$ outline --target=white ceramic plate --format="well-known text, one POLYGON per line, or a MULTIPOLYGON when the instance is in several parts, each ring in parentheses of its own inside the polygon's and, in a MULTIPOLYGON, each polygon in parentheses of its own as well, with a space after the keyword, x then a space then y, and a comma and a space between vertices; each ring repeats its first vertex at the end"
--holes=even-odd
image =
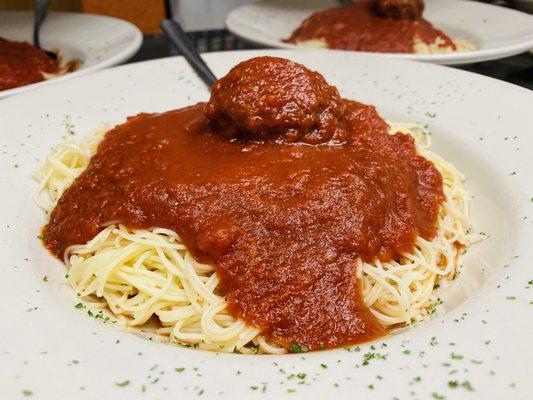
MULTIPOLYGON (((119 64, 127 60, 134 55, 142 44, 142 34, 139 29, 129 22, 110 17, 90 14, 58 12, 51 12, 44 23, 41 32, 41 44, 46 50, 60 49, 66 60, 76 59, 82 62, 80 68, 76 71, 56 78, 17 88, 0 91, 0 98, 77 76, 119 64)), ((7 39, 32 43, 33 12, 0 12, 0 36, 7 39)))
MULTIPOLYGON (((446 65, 457 65, 502 58, 530 50, 533 46, 533 16, 513 10, 473 1, 459 0, 425 0, 426 7, 424 13, 425 18, 454 39, 464 39, 476 45, 476 51, 434 55, 378 53, 382 55, 391 58, 401 58, 429 62, 446 65)), ((310 15, 316 11, 339 5, 337 0, 263 0, 242 6, 228 15, 226 22, 227 28, 234 34, 250 42, 266 47, 310 49, 303 46, 299 46, 282 42, 310 15)))
MULTIPOLYGON (((335 398, 420 399, 529 399, 533 389, 529 365, 533 356, 532 288, 533 230, 533 162, 531 156, 533 149, 533 92, 476 74, 427 64, 395 60, 343 52, 271 51, 267 53, 290 58, 324 74, 329 82, 338 86, 343 96, 374 104, 388 120, 426 123, 433 132, 433 148, 467 174, 475 229, 489 234, 486 240, 467 251, 461 276, 451 284, 438 290, 448 311, 429 322, 374 343, 351 353, 344 349, 282 356, 248 356, 207 352, 151 342, 94 319, 74 307, 77 301, 66 287, 64 266, 43 249, 37 235, 46 218, 31 198, 37 185, 30 176, 51 148, 69 136, 80 137, 98 127, 101 122, 123 122, 128 115, 173 109, 208 99, 208 91, 182 58, 169 58, 115 68, 12 97, 0 102, 0 183, 0 248, 3 259, 0 283, 0 312, 3 329, 0 344, 0 384, 3 399, 18 399, 31 390, 33 399, 253 399, 330 399, 335 398), (362 365, 366 353, 386 354, 386 359, 375 358, 362 365)), ((204 57, 219 77, 235 64, 265 51, 212 53, 204 57)))

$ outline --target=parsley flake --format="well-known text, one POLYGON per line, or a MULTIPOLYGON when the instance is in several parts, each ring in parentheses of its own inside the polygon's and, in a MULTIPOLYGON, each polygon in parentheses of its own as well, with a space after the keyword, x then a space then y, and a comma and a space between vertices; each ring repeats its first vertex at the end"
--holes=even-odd
POLYGON ((383 354, 385 355, 375 352, 368 352, 363 355, 363 358, 362 365, 365 366, 369 364, 370 360, 375 359, 377 359, 386 360, 387 356, 387 354, 383 354))
POLYGON ((455 360, 462 360, 464 357, 462 355, 456 354, 452 352, 451 354, 451 358, 455 360))
POLYGON ((305 347, 307 346, 302 346, 296 343, 295 343, 290 346, 289 351, 292 353, 305 353, 309 351, 309 348, 305 347))
POLYGON ((464 388, 469 391, 475 391, 475 390, 471 384, 467 379, 466 381, 462 382, 461 385, 464 388))

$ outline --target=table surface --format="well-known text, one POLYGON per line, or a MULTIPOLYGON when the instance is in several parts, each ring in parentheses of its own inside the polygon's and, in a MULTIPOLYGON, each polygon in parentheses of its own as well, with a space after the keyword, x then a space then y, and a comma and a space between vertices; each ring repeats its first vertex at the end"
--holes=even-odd
MULTIPOLYGON (((508 82, 533 90, 533 55, 530 51, 519 55, 498 60, 478 63, 464 66, 453 67, 488 76, 508 82)), ((214 51, 258 48, 252 47, 239 39, 234 37, 227 30, 218 30, 216 31, 205 31, 188 33, 199 50, 203 52, 214 51)), ((146 35, 141 50, 128 62, 134 62, 166 57, 179 54, 168 42, 163 35, 146 35)))

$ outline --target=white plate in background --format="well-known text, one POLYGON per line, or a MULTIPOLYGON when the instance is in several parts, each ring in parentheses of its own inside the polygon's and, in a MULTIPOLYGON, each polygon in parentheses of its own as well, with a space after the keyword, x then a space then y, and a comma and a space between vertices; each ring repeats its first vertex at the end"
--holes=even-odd
MULTIPOLYGON (((425 0, 424 17, 453 39, 464 39, 476 45, 476 51, 428 55, 420 54, 374 53, 391 58, 401 58, 447 65, 465 64, 503 58, 533 49, 533 16, 514 10, 478 2, 463 0, 425 0)), ((340 5, 337 0, 262 0, 238 8, 228 15, 226 25, 230 32, 252 43, 267 47, 309 49, 305 47, 283 42, 306 18, 316 11, 340 5)))
POLYGON ((181 56, 122 66, 13 96, 0 102, 0 183, 0 249, 2 256, 0 287, 1 338, 0 343, 0 383, 2 399, 18 399, 31 392, 31 400, 93 399, 219 399, 223 400, 288 399, 440 399, 531 399, 533 383, 529 366, 533 356, 532 284, 533 234, 533 158, 533 92, 497 80, 454 69, 393 59, 383 63, 383 58, 350 52, 270 51, 207 53, 205 59, 219 78, 238 62, 264 53, 289 58, 318 71, 346 97, 375 105, 386 120, 427 123, 432 133, 433 149, 467 175, 466 189, 474 196, 471 206, 474 229, 486 232, 489 238, 472 246, 464 257, 462 272, 449 286, 438 289, 447 312, 417 326, 351 352, 342 349, 302 354, 252 356, 207 352, 151 342, 105 324, 73 306, 78 302, 66 285, 64 266, 45 250, 37 237, 46 217, 31 198, 37 186, 30 176, 51 149, 67 137, 79 138, 99 127, 102 122, 121 122, 135 113, 164 111, 208 100, 209 92, 181 56), (374 353, 384 357, 371 358, 366 366, 362 361, 374 353))
MULTIPOLYGON (((81 64, 78 70, 52 79, 16 88, 0 91, 0 98, 77 76, 119 64, 127 60, 134 55, 142 44, 142 34, 139 29, 129 22, 106 16, 82 13, 50 12, 41 29, 40 36, 42 47, 47 50, 59 49, 67 62, 72 59, 80 60, 81 64)), ((33 12, 13 11, 0 11, 0 37, 10 40, 33 43, 33 12)))

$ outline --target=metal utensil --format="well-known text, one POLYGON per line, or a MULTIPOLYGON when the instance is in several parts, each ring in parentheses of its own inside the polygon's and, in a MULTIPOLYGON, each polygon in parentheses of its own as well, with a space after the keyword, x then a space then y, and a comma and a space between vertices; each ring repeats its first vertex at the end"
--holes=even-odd
POLYGON ((40 44, 39 33, 42 25, 47 15, 51 0, 35 0, 34 25, 33 34, 33 38, 34 46, 38 48, 43 50, 49 57, 55 60, 57 59, 57 54, 53 52, 42 49, 40 44))
POLYGON ((210 89, 217 80, 217 78, 199 54, 179 23, 170 19, 164 19, 160 25, 169 40, 181 53, 195 71, 208 87, 210 89))

